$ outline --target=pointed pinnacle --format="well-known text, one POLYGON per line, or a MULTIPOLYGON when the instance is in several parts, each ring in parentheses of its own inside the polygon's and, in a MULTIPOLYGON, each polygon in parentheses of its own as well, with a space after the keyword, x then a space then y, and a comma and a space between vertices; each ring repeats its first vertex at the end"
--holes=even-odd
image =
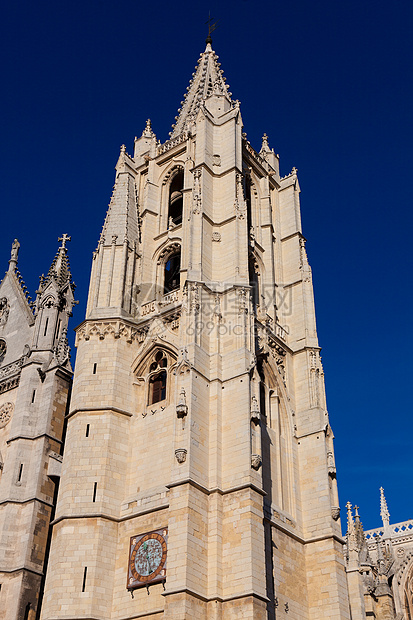
POLYGON ((384 527, 389 525, 390 518, 390 514, 387 505, 386 499, 384 495, 384 491, 383 487, 380 487, 380 515, 382 519, 383 525, 384 527))
POLYGON ((347 511, 347 526, 348 532, 352 531, 354 528, 354 522, 352 512, 352 504, 348 501, 346 505, 347 511))

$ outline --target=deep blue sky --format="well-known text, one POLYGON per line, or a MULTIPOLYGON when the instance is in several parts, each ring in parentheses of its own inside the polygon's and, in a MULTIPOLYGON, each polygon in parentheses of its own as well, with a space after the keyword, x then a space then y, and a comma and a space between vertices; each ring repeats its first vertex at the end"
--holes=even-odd
POLYGON ((155 2, 92 0, 16 1, 3 5, 0 27, 1 73, 1 185, 0 264, 6 269, 14 236, 21 241, 19 267, 33 295, 40 273, 47 270, 58 246, 57 238, 63 232, 71 233, 70 256, 79 301, 72 327, 83 319, 92 253, 98 239, 114 180, 114 168, 122 142, 132 152, 134 135, 140 135, 148 116, 159 139, 165 141, 200 52, 204 49, 208 11, 221 22, 212 39, 235 99, 239 98, 246 132, 253 146, 259 150, 263 131, 268 133, 271 145, 280 155, 283 176, 295 166, 299 169, 303 227, 314 278, 319 337, 323 355, 330 420, 335 434, 340 499, 343 512, 347 500, 358 503, 365 528, 379 527, 379 486, 385 487, 392 523, 413 517, 411 440, 413 431, 410 383, 412 375, 411 284, 412 269, 410 171, 413 163, 412 98, 412 49, 413 3, 405 1, 291 2, 212 1, 203 8, 191 1, 155 2))

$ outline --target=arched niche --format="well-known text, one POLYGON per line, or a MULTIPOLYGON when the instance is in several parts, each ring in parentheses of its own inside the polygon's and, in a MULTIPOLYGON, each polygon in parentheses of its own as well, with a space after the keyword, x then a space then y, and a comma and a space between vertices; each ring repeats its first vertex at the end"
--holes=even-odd
POLYGON ((295 451, 293 413, 289 407, 287 394, 276 362, 270 354, 260 356, 257 363, 257 374, 259 378, 258 393, 259 397, 262 429, 263 483, 269 502, 277 506, 295 518, 296 504, 294 474, 295 451))

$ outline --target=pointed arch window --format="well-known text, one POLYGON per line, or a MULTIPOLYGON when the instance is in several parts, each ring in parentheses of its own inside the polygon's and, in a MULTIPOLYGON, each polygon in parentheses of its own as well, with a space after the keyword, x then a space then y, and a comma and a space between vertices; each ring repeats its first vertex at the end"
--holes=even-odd
POLYGON ((166 354, 162 351, 158 351, 155 355, 153 360, 149 368, 150 373, 149 382, 148 405, 154 404, 166 399, 167 379, 167 370, 168 362, 166 354))
POLYGON ((245 199, 247 210, 247 228, 249 232, 253 224, 252 222, 252 218, 251 195, 251 178, 250 174, 246 173, 244 177, 244 191, 245 199))
POLYGON ((164 272, 164 294, 168 293, 179 288, 180 286, 180 274, 181 254, 180 250, 176 251, 168 257, 165 263, 164 272))
POLYGON ((183 200, 184 174, 183 170, 179 170, 174 176, 170 184, 169 192, 168 211, 168 228, 182 224, 183 200))

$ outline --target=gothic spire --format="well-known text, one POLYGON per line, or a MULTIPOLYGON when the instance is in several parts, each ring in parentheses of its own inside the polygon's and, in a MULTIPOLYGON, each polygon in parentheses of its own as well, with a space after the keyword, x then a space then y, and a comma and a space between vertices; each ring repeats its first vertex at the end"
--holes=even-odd
MULTIPOLYGON (((100 240, 109 244, 114 242, 118 245, 122 244, 126 241, 133 242, 138 240, 139 228, 135 183, 132 174, 126 170, 126 166, 120 166, 118 161, 118 170, 112 195, 106 216, 100 240)), ((120 160, 125 157, 125 152, 122 146, 121 151, 120 160)))
POLYGON ((371 563, 371 559, 369 555, 368 547, 365 535, 363 526, 360 518, 358 506, 354 506, 355 516, 355 532, 356 536, 357 546, 359 550, 359 558, 362 563, 371 563))
POLYGON ((380 515, 382 519, 383 525, 383 527, 388 527, 390 522, 390 514, 388 509, 383 487, 380 487, 380 515))
POLYGON ((358 557, 359 549, 357 539, 357 534, 354 520, 352 512, 352 504, 348 501, 346 505, 347 511, 347 532, 346 536, 347 546, 347 553, 348 561, 354 563, 358 563, 359 558, 358 557))
POLYGON ((52 262, 46 277, 41 283, 41 286, 43 290, 54 278, 59 287, 63 287, 68 283, 74 291, 74 284, 72 278, 66 244, 72 238, 65 233, 57 239, 62 244, 58 249, 57 253, 52 262))
POLYGON ((191 80, 187 89, 187 93, 181 103, 181 107, 178 111, 178 116, 175 118, 176 122, 172 127, 171 138, 178 136, 188 129, 189 124, 194 121, 199 110, 202 104, 207 98, 213 94, 225 95, 231 102, 231 94, 218 61, 218 57, 212 49, 210 35, 207 39, 205 51, 201 54, 191 80))

